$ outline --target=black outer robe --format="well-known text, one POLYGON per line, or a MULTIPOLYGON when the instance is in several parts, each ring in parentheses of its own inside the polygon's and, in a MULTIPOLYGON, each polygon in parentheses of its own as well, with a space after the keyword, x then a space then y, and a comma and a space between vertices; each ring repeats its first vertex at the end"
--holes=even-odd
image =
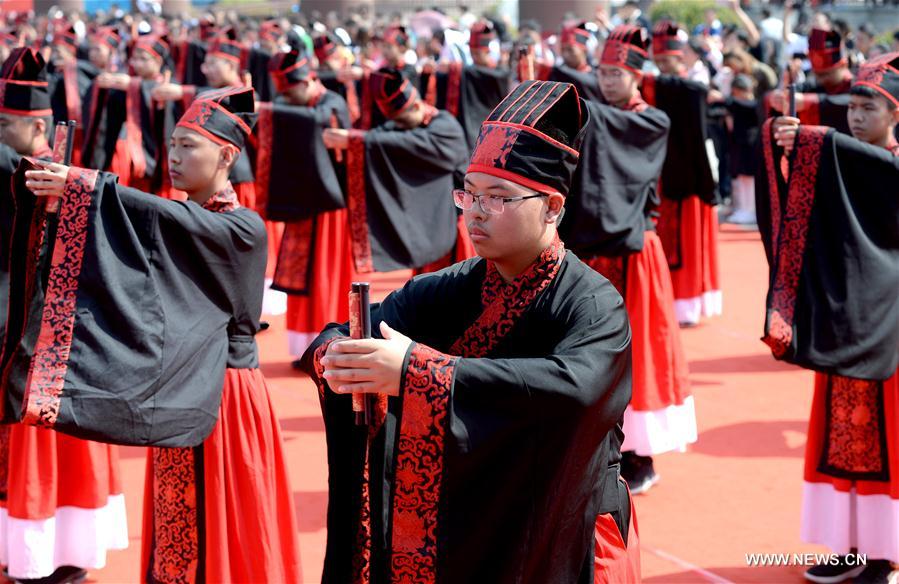
POLYGON ((58 216, 50 215, 39 262, 34 261, 33 233, 44 229, 44 212, 24 186, 24 171, 31 166, 23 161, 15 177, 16 229, 12 239, 10 321, 2 352, 2 388, 5 423, 24 419, 80 438, 121 444, 190 447, 200 444, 210 434, 217 419, 226 367, 255 367, 258 360, 254 335, 258 331, 267 254, 265 226, 257 214, 244 208, 216 214, 192 202, 170 201, 116 184, 114 175, 72 168, 58 216), (23 412, 26 398, 35 408, 23 412))
POLYGON ((589 71, 578 71, 563 64, 553 66, 548 77, 548 81, 554 81, 572 83, 577 89, 579 96, 587 100, 601 102, 605 101, 600 90, 597 71, 592 69, 589 71))
POLYGON ((899 357, 899 199, 895 190, 899 182, 899 158, 882 148, 873 146, 827 128, 802 126, 790 162, 789 183, 784 181, 779 169, 782 151, 773 141, 770 122, 763 128, 764 158, 756 184, 758 222, 770 268, 769 290, 766 301, 765 341, 777 358, 821 372, 860 379, 883 380, 895 374, 899 357))
POLYGON ((9 295, 10 240, 13 227, 15 209, 11 191, 11 179, 19 163, 20 157, 13 149, 4 144, 0 144, 0 340, 4 337, 5 333, 9 295))
POLYGON ((359 272, 382 271, 421 267, 446 256, 455 245, 457 229, 457 213, 452 199, 453 175, 467 162, 468 156, 461 126, 450 114, 439 111, 428 124, 407 131, 389 122, 364 134, 364 139, 351 139, 347 161, 347 203, 354 240, 354 255, 359 272))
POLYGON ((608 105, 587 101, 590 117, 581 150, 580 158, 566 202, 566 212, 560 227, 560 236, 565 243, 581 257, 588 258, 597 256, 616 257, 643 250, 644 231, 654 229, 650 214, 658 205, 657 185, 668 143, 669 117, 662 111, 653 107, 641 112, 624 111, 608 105))
MULTIPOLYGON (((400 501, 393 472, 409 444, 403 432, 405 415, 427 426, 442 423, 446 429, 443 456, 422 453, 422 473, 437 465, 442 468, 436 532, 436 557, 425 557, 436 570, 436 582, 592 583, 595 521, 611 500, 617 510, 622 485, 615 466, 609 466, 611 439, 620 440, 619 421, 630 398, 630 331, 622 298, 607 280, 567 252, 556 277, 512 325, 507 335, 483 358, 460 358, 450 367, 430 350, 449 352, 452 345, 479 316, 486 261, 476 257, 436 273, 416 277, 372 310, 372 332, 377 338, 381 320, 421 344, 412 346, 404 364, 404 382, 431 394, 411 373, 422 368, 422 354, 433 356, 423 362, 446 392, 445 417, 425 419, 409 401, 410 385, 391 401, 384 425, 373 440, 370 457, 372 554, 371 582, 380 583, 390 580, 392 508, 400 501)), ((366 431, 354 426, 349 397, 325 389, 320 393, 328 443, 329 479, 328 543, 322 582, 351 582, 366 431)), ((303 356, 306 370, 314 374, 314 352, 331 338, 348 335, 347 325, 330 325, 303 356)), ((429 502, 432 489, 414 493, 429 502)), ((626 534, 627 517, 618 527, 626 534)), ((421 564, 406 569, 425 569, 421 564)))
POLYGON ((119 90, 99 88, 95 79, 91 84, 83 104, 83 121, 85 129, 81 163, 86 167, 101 170, 108 170, 112 160, 121 129, 125 122, 127 112, 126 107, 126 92, 119 90))
POLYGON ((258 101, 269 102, 273 100, 277 94, 268 68, 272 55, 266 51, 260 48, 252 48, 249 52, 247 67, 247 71, 251 74, 252 85, 258 97, 258 101))

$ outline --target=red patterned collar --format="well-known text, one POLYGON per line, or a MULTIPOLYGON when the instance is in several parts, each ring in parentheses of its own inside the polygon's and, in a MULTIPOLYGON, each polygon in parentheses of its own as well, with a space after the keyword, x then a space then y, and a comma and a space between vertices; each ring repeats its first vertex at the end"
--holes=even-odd
POLYGON ((35 150, 32 154, 32 157, 42 159, 48 159, 52 158, 52 149, 45 143, 44 146, 35 150))
POLYGON ((225 187, 217 192, 202 205, 204 209, 214 212, 230 212, 240 207, 236 194, 230 180, 225 187))
POLYGON ((648 103, 645 101, 640 93, 636 93, 630 100, 622 109, 625 111, 636 112, 642 112, 649 107, 648 103))
POLYGON ((493 262, 488 261, 486 274, 482 289, 482 303, 485 307, 502 295, 506 303, 513 303, 518 299, 525 297, 530 290, 541 289, 554 277, 565 251, 563 242, 557 236, 553 243, 544 250, 533 264, 512 282, 507 284, 503 279, 493 262))

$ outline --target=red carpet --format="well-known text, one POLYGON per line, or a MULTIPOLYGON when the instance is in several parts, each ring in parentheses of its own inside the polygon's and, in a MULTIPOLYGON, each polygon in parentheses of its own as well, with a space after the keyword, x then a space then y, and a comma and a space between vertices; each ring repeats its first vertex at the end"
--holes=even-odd
MULTIPOLYGON (((763 249, 756 233, 724 227, 721 249, 725 315, 684 332, 699 421, 699 440, 688 453, 661 455, 655 464, 662 481, 646 495, 635 498, 643 548, 643 574, 646 582, 801 582, 803 567, 748 567, 745 554, 825 552, 823 548, 799 543, 799 526, 802 459, 812 386, 812 374, 775 362, 760 340, 767 275, 763 249)), ((271 329, 259 336, 263 365, 282 423, 297 506, 304 577, 311 584, 319 581, 324 551, 327 496, 324 434, 316 392, 310 381, 291 371, 282 318, 273 318, 271 329)), ((132 546, 127 551, 111 553, 107 568, 90 574, 94 582, 131 582, 139 579, 140 518, 145 462, 143 449, 129 448, 122 451, 132 546)), ((376 288, 386 291, 402 284, 404 273, 378 278, 376 288)))

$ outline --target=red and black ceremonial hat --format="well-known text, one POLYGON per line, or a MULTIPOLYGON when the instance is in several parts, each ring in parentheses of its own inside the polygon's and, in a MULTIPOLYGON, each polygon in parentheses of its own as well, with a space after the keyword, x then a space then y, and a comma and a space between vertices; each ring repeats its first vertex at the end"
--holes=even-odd
POLYGON ((411 82, 396 68, 385 67, 371 74, 370 80, 372 95, 378 107, 388 119, 392 119, 419 100, 419 94, 411 82))
POLYGON ((0 113, 35 117, 52 115, 46 71, 46 64, 42 55, 33 48, 20 47, 12 50, 11 54, 3 64, 0 70, 0 113))
POLYGON ((605 43, 599 64, 621 67, 630 70, 635 73, 641 73, 644 64, 648 57, 647 51, 649 43, 646 31, 641 27, 630 25, 619 25, 613 29, 605 43))
POLYGON ((581 22, 580 24, 573 26, 565 27, 561 30, 560 39, 560 43, 563 45, 577 45, 586 48, 590 40, 593 35, 590 31, 586 29, 586 22, 581 22))
POLYGON ((278 42, 284 34, 284 30, 277 20, 269 20, 264 22, 260 25, 259 32, 259 38, 273 42, 278 42))
POLYGON ((74 25, 64 22, 59 22, 54 28, 52 43, 55 46, 64 46, 74 50, 78 47, 78 42, 77 33, 74 25))
POLYGON ((388 26, 379 37, 385 44, 404 48, 409 46, 410 42, 410 37, 405 26, 388 26))
POLYGON ((469 40, 469 47, 472 49, 488 49, 491 43, 499 37, 492 22, 486 20, 474 23, 470 31, 469 40))
POLYGON ((181 118, 177 125, 194 131, 220 145, 231 144, 242 149, 256 122, 254 94, 252 87, 231 87, 201 93, 181 118))
POLYGON ((835 30, 827 30, 816 28, 811 31, 809 38, 809 57, 814 72, 821 73, 828 71, 841 66, 845 66, 847 62, 840 33, 835 30))
POLYGON ((237 39, 237 31, 232 27, 227 27, 213 38, 208 47, 207 54, 240 63, 243 49, 242 45, 237 39))
POLYGON ((316 72, 312 68, 308 58, 302 55, 297 50, 293 50, 289 52, 282 52, 277 54, 272 57, 269 63, 269 71, 276 89, 280 93, 301 82, 316 78, 316 72))
POLYGON ((315 55, 319 62, 322 62, 335 53, 340 45, 340 41, 334 34, 329 31, 321 34, 313 38, 313 46, 315 55))
POLYGON ((579 157, 579 150, 588 113, 574 86, 569 83, 542 81, 525 81, 516 87, 493 111, 482 125, 467 172, 480 172, 492 175, 544 193, 567 195, 579 157))
POLYGON ((862 86, 871 88, 885 97, 898 108, 899 106, 899 52, 892 52, 880 56, 867 62, 861 66, 853 86, 862 86))
POLYGON ((667 20, 662 20, 655 25, 653 29, 652 40, 652 52, 654 57, 667 56, 683 56, 684 39, 680 30, 674 22, 667 20))
POLYGON ((99 28, 91 37, 92 41, 99 44, 104 44, 109 47, 111 51, 117 51, 121 44, 121 38, 114 27, 105 26, 99 28))
POLYGON ((164 63, 168 58, 170 50, 168 42, 161 35, 146 35, 138 37, 135 45, 135 50, 139 49, 145 51, 164 63))

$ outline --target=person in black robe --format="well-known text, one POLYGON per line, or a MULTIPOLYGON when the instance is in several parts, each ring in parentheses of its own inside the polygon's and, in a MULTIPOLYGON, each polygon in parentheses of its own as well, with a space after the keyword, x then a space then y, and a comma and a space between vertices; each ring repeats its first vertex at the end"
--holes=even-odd
POLYGON ((83 163, 86 167, 112 171, 118 175, 120 184, 148 190, 158 164, 157 134, 161 129, 174 123, 174 106, 169 103, 155 102, 152 97, 153 90, 165 80, 163 70, 169 59, 169 45, 165 38, 157 35, 146 35, 138 38, 133 47, 129 65, 136 75, 132 76, 125 73, 101 73, 94 82, 101 104, 89 119, 83 163))
POLYGON ((255 122, 253 93, 249 87, 217 91, 193 102, 173 133, 169 156, 174 186, 190 194, 187 202, 172 201, 116 184, 114 175, 81 168, 23 160, 15 177, 16 220, 32 219, 12 238, 20 282, 45 272, 46 280, 23 287, 33 293, 14 295, 9 303, 15 314, 29 314, 22 335, 7 335, 2 358, 4 416, 76 436, 116 443, 149 446, 140 579, 148 581, 301 582, 294 508, 278 424, 258 362, 257 344, 266 260, 266 226, 254 211, 241 207, 227 177, 255 122), (58 218, 39 256, 29 232, 48 215, 42 204, 48 196, 59 199, 58 218))
POLYGON ((324 133, 325 145, 329 148, 346 149, 347 188, 346 193, 355 270, 364 273, 423 267, 446 258, 461 246, 456 246, 459 224, 452 200, 445 195, 453 190, 453 174, 464 162, 466 148, 461 126, 452 116, 423 102, 409 80, 395 69, 384 68, 373 74, 371 91, 379 108, 390 121, 368 132, 326 129, 324 133))
MULTIPOLYGON (((814 28, 809 37, 809 59, 815 76, 814 80, 795 85, 795 102, 797 114, 804 125, 822 125, 836 128, 840 132, 851 135, 847 120, 847 111, 849 99, 849 92, 853 82, 853 77, 849 68, 842 37, 838 31, 814 28)), ((768 99, 770 114, 774 116, 789 114, 789 103, 787 89, 782 88, 769 93, 768 99)))
MULTIPOLYGON (((126 511, 123 504, 118 506, 113 502, 124 497, 115 485, 119 481, 118 454, 114 446, 73 439, 42 428, 17 424, 0 427, 0 493, 2 520, 0 537, 4 542, 0 556, 10 578, 18 579, 42 578, 55 583, 85 577, 87 569, 103 567, 108 549, 122 549, 128 545, 126 511), (67 510, 76 500, 81 511, 75 518, 67 510), (52 457, 34 457, 33 452, 54 452, 52 457), (66 558, 62 566, 58 558, 66 558)), ((13 247, 13 231, 29 233, 28 225, 15 222, 19 206, 12 194, 13 177, 22 156, 47 160, 52 156, 47 140, 52 121, 45 64, 40 53, 28 47, 14 50, 0 73, 5 90, 0 101, 0 354, 3 349, 8 315, 10 335, 16 336, 23 326, 22 311, 8 310, 10 297, 20 294, 22 252, 13 247)), ((52 155, 62 157, 62 151, 52 155)))
POLYGON ((366 130, 380 125, 375 117, 380 114, 373 105, 369 90, 370 71, 353 63, 353 55, 336 34, 329 31, 313 37, 314 54, 318 63, 317 75, 327 89, 339 94, 347 103, 352 124, 356 128, 366 130))
POLYGON ((722 311, 722 294, 719 278, 718 253, 718 220, 716 206, 718 202, 716 167, 710 157, 713 147, 708 135, 708 88, 705 84, 687 79, 682 64, 685 36, 674 23, 660 21, 653 34, 653 57, 663 69, 662 75, 644 74, 642 93, 647 103, 665 111, 671 121, 669 144, 661 178, 657 231, 668 259, 675 296, 675 312, 679 323, 686 326, 698 325, 700 318, 719 315, 722 311))
POLYGON ((52 42, 53 48, 49 81, 51 105, 55 121, 67 121, 72 120, 76 121, 74 159, 79 161, 84 137, 84 103, 87 98, 93 80, 100 72, 95 66, 88 62, 77 58, 78 42, 74 26, 67 26, 54 31, 52 42))
POLYGON ((634 495, 644 493, 659 481, 651 456, 669 451, 681 451, 696 440, 696 422, 686 360, 674 312, 674 296, 665 252, 655 229, 654 215, 659 203, 657 186, 669 143, 670 120, 664 112, 648 105, 639 94, 639 82, 649 40, 642 28, 622 25, 613 30, 600 58, 600 84, 606 103, 588 102, 590 120, 581 151, 581 158, 566 205, 567 216, 560 229, 563 239, 591 267, 612 281, 624 297, 633 332, 633 395, 624 417, 626 436, 623 444, 622 473, 634 495))
POLYGON ((801 532, 804 542, 827 545, 836 554, 858 553, 868 558, 865 566, 844 560, 813 566, 805 573, 809 580, 887 582, 899 558, 897 510, 899 506, 899 300, 899 201, 895 195, 899 177, 899 144, 894 136, 899 117, 899 53, 893 52, 863 64, 851 90, 848 119, 853 138, 826 127, 800 125, 797 118, 777 118, 763 127, 764 163, 757 185, 759 222, 770 272, 763 340, 777 358, 815 371, 815 385, 806 447, 801 532))
POLYGON ((582 22, 576 25, 562 28, 559 38, 561 51, 562 63, 556 65, 539 77, 554 81, 573 83, 581 96, 585 99, 596 101, 603 101, 596 72, 590 61, 590 56, 596 49, 597 41, 593 32, 589 30, 586 22, 582 22))
POLYGON ((616 465, 609 465, 611 436, 621 434, 617 423, 629 398, 629 328, 622 300, 611 284, 566 251, 556 232, 589 112, 572 85, 529 80, 514 90, 485 123, 466 177, 465 189, 454 192, 480 256, 436 273, 418 276, 371 309, 373 340, 348 341, 349 326, 332 324, 303 356, 306 370, 318 383, 328 443, 329 471, 328 541, 323 581, 351 582, 360 577, 374 583, 407 580, 426 582, 594 582, 594 530, 598 517, 606 517, 622 539, 634 543, 625 488, 616 465), (371 426, 354 426, 353 398, 357 392, 370 393, 374 408, 371 426))
POLYGON ((271 61, 271 75, 279 96, 274 104, 260 104, 257 132, 258 144, 255 169, 257 201, 268 219, 284 222, 284 231, 278 251, 272 287, 287 294, 286 315, 289 353, 298 359, 321 329, 330 322, 348 319, 346 292, 352 278, 352 258, 344 192, 346 184, 345 152, 326 149, 322 136, 324 128, 350 128, 347 105, 339 95, 324 88, 307 58, 295 50, 277 55, 271 61))
MULTIPOLYGON (((511 85, 511 73, 507 68, 499 66, 497 33, 493 24, 486 20, 475 23, 470 31, 469 44, 473 64, 465 66, 460 61, 441 65, 435 71, 422 80, 422 91, 428 103, 453 115, 461 123, 467 144, 467 152, 473 151, 481 124, 507 94, 511 85)), ((460 186, 462 177, 459 173, 456 184, 460 186)))
POLYGON ((113 57, 119 49, 121 39, 112 27, 103 27, 91 37, 90 46, 91 63, 98 69, 98 75, 93 79, 83 104, 84 142, 81 163, 87 167, 108 171, 111 162, 119 132, 127 111, 125 93, 111 86, 107 81, 114 75, 128 76, 123 73, 115 73, 112 64, 113 57))
POLYGON ((280 52, 286 40, 286 33, 277 20, 268 20, 260 24, 259 31, 259 38, 258 45, 251 48, 248 54, 247 69, 251 76, 253 86, 260 102, 271 102, 277 94, 269 74, 269 67, 272 57, 280 52))

